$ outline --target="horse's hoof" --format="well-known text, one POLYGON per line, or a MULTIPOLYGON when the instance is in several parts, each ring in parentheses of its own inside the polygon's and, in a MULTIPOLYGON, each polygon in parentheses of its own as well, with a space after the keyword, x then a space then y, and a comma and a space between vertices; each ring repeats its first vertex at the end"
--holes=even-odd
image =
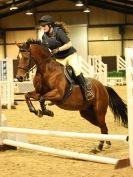
POLYGON ((122 125, 126 128, 128 128, 128 124, 126 124, 122 125))
POLYGON ((91 153, 96 154, 102 151, 96 147, 90 151, 91 153))
POLYGON ((107 149, 109 149, 111 146, 111 142, 110 141, 106 141, 106 144, 104 144, 104 148, 107 149))
POLYGON ((106 149, 109 149, 111 146, 111 144, 108 144, 104 145, 105 150, 106 149))
POLYGON ((54 116, 54 113, 53 112, 49 110, 44 110, 46 111, 42 114, 52 117, 54 116))
POLYGON ((54 114, 51 110, 49 113, 49 116, 54 117, 54 114))
POLYGON ((50 106, 54 105, 55 104, 51 102, 47 104, 49 105, 50 106))
POLYGON ((37 112, 37 116, 41 118, 42 116, 43 118, 43 114, 41 110, 38 110, 37 112))
POLYGON ((54 113, 52 113, 48 116, 53 117, 54 117, 54 113))

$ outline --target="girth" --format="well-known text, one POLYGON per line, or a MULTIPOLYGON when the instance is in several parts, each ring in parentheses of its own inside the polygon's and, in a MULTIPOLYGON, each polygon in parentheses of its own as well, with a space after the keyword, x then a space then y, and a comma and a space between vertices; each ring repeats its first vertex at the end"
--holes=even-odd
POLYGON ((68 88, 66 90, 62 100, 57 102, 59 103, 57 104, 63 104, 72 93, 74 87, 76 84, 77 86, 76 77, 72 68, 70 65, 66 65, 68 66, 64 67, 64 73, 66 77, 66 78, 69 82, 68 88))

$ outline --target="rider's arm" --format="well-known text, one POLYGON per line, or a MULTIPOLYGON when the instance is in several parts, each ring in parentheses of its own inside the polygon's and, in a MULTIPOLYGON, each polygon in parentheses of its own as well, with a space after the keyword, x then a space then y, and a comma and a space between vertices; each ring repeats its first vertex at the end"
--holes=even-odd
POLYGON ((59 46, 59 50, 58 48, 59 52, 62 51, 64 51, 70 48, 71 46, 72 48, 72 42, 70 40, 69 42, 65 44, 60 47, 59 46))
POLYGON ((72 47, 73 46, 71 41, 67 34, 61 29, 59 29, 57 33, 57 40, 58 40, 63 44, 61 45, 63 46, 59 47, 59 51, 64 51, 72 47))

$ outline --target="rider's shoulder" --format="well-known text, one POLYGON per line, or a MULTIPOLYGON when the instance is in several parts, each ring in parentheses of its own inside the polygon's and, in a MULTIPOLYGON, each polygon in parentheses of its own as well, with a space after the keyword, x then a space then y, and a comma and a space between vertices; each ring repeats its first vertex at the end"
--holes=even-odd
POLYGON ((59 27, 54 27, 54 31, 58 33, 62 31, 63 31, 63 29, 59 27))

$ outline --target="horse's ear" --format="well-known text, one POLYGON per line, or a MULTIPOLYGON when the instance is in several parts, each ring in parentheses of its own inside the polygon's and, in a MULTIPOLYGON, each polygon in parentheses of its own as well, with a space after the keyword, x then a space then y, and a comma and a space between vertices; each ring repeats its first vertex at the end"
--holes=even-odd
POLYGON ((29 47, 31 50, 33 46, 33 44, 30 44, 29 47))
POLYGON ((29 44, 29 50, 32 52, 34 52, 35 46, 35 44, 29 44))
POLYGON ((19 48, 23 45, 22 44, 15 41, 15 43, 19 48))

